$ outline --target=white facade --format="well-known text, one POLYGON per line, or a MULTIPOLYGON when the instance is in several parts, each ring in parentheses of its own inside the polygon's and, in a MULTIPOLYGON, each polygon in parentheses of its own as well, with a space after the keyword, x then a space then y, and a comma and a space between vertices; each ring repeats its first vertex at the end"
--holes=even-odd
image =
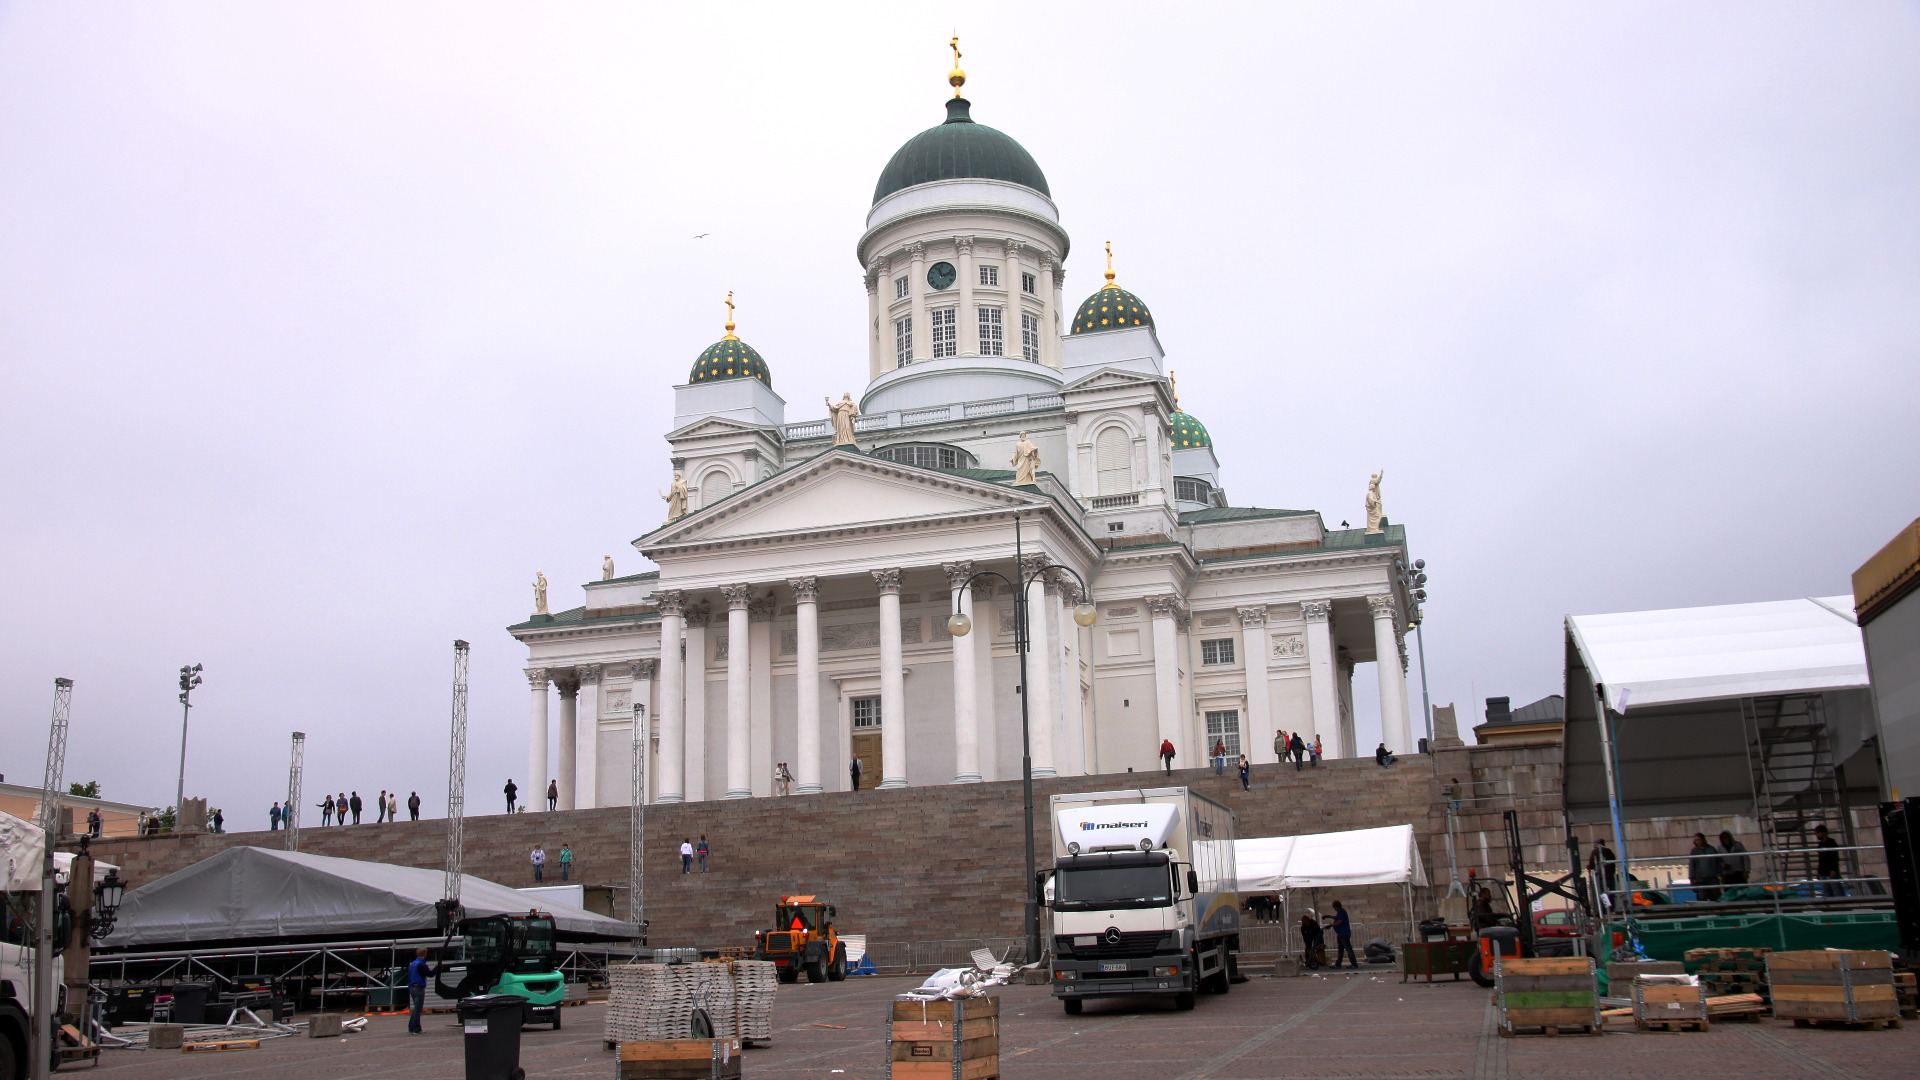
POLYGON ((1176 409, 1153 325, 1068 334, 1061 273, 1070 245, 1050 197, 1014 182, 964 176, 912 185, 880 198, 857 245, 870 302, 869 376, 852 447, 834 447, 826 420, 786 422, 783 400, 753 377, 679 385, 668 459, 688 483, 688 514, 632 541, 658 572, 586 584, 583 605, 508 628, 530 651, 529 793, 557 778, 560 809, 628 803, 635 703, 645 706, 646 792, 656 802, 773 795, 784 762, 795 794, 849 789, 856 755, 864 788, 1018 778, 1024 700, 1036 776, 1154 770, 1163 738, 1175 745, 1179 767, 1199 767, 1216 740, 1256 762, 1273 762, 1276 729, 1322 738, 1328 757, 1371 753, 1353 741, 1352 666, 1377 659, 1386 744, 1398 754, 1414 750, 1405 683, 1405 633, 1418 614, 1401 568, 1409 562, 1403 529, 1328 531, 1317 513, 1227 507, 1212 444, 1174 446, 1176 409), (1022 433, 1041 453, 1037 483, 1017 488, 1008 462, 1022 433), (1031 628, 1025 695, 1015 646, 1016 588, 1021 581, 1031 628), (947 620, 957 609, 970 614, 973 632, 953 638, 947 620), (1084 629, 1071 616, 1084 598, 1098 617, 1084 629))

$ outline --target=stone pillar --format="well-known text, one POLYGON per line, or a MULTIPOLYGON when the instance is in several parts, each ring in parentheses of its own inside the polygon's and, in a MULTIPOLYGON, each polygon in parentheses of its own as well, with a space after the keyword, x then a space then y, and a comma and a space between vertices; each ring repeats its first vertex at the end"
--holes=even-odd
POLYGON ((597 805, 597 752, 600 705, 600 687, 603 669, 600 665, 586 665, 576 668, 579 685, 578 697, 577 746, 575 762, 572 809, 591 809, 597 805))
POLYGON ((686 608, 685 653, 686 658, 684 771, 685 794, 688 801, 705 801, 707 797, 707 668, 710 654, 708 628, 713 614, 705 602, 686 608))
POLYGON ((1051 647, 1047 624, 1051 602, 1047 596, 1045 574, 1041 572, 1048 564, 1048 556, 1039 554, 1023 556, 1020 577, 1031 579, 1026 586, 1028 646, 1026 685, 1021 690, 1027 696, 1028 734, 1028 752, 1032 761, 1032 774, 1036 779, 1057 776, 1054 738, 1057 721, 1052 685, 1059 664, 1051 647))
POLYGON ((529 768, 527 776, 527 791, 537 782, 541 790, 541 797, 536 804, 544 809, 544 782, 548 775, 549 715, 549 676, 546 668, 527 668, 526 672, 532 693, 529 736, 529 768))
MULTIPOLYGON (((1157 727, 1163 742, 1171 742, 1176 752, 1175 767, 1196 768, 1205 763, 1192 757, 1186 734, 1189 727, 1181 701, 1179 678, 1179 644, 1175 621, 1183 605, 1176 595, 1160 595, 1146 598, 1151 616, 1155 682, 1157 727)), ((1152 749, 1157 758, 1159 749, 1157 745, 1152 749)))
POLYGON ((657 715, 653 692, 653 686, 659 664, 657 660, 636 660, 631 665, 632 687, 630 704, 638 704, 646 707, 639 720, 641 726, 638 736, 641 748, 643 775, 643 799, 649 802, 657 801, 658 791, 657 763, 652 734, 657 724, 657 715))
POLYGON ((1302 603, 1303 618, 1306 624, 1306 638, 1312 709, 1312 730, 1315 735, 1324 738, 1328 757, 1350 757, 1350 751, 1343 752, 1339 745, 1339 710, 1336 680, 1334 647, 1332 641, 1330 600, 1313 600, 1302 603))
MULTIPOLYGON (((976 703, 978 676, 975 663, 977 637, 992 634, 992 628, 976 625, 971 634, 951 637, 956 774, 953 783, 977 783, 981 781, 979 731, 976 703)), ((970 560, 943 564, 950 586, 949 613, 958 613, 972 619, 972 591, 966 584, 974 572, 974 565, 970 560)))
POLYGON ((989 782, 998 779, 998 721, 994 667, 994 643, 1000 632, 999 608, 994 599, 994 583, 990 580, 982 580, 973 586, 970 599, 976 629, 971 635, 974 663, 977 673, 975 709, 979 769, 982 781, 989 782))
POLYGON ((1268 674, 1269 647, 1267 626, 1268 612, 1265 605, 1239 608, 1238 613, 1243 629, 1244 668, 1247 685, 1248 722, 1246 726, 1247 737, 1253 744, 1246 751, 1249 762, 1270 763, 1279 760, 1271 748, 1275 732, 1270 701, 1270 686, 1268 674))
POLYGON ((726 793, 724 799, 751 798, 749 667, 750 647, 748 639, 749 623, 750 585, 737 584, 720 589, 728 606, 726 793))
POLYGON ((910 258, 909 285, 913 336, 912 359, 919 360, 931 357, 931 330, 928 318, 928 306, 927 287, 925 278, 926 266, 924 243, 915 243, 907 246, 910 258))
POLYGON ((1057 320, 1061 318, 1062 296, 1062 281, 1051 255, 1043 250, 1037 253, 1038 271, 1037 291, 1042 303, 1041 324, 1040 360, 1042 364, 1058 369, 1062 368, 1061 351, 1062 347, 1057 320))
POLYGON ((882 777, 879 790, 907 787, 907 766, 900 600, 902 570, 897 568, 872 571, 879 590, 879 637, 882 727, 882 777))
POLYGON ((820 693, 817 577, 803 577, 788 580, 796 601, 796 704, 797 750, 794 795, 818 794, 823 791, 821 769, 820 693))
POLYGON ((885 274, 886 263, 883 259, 876 258, 868 265, 865 281, 869 304, 870 381, 877 378, 893 365, 884 361, 886 344, 883 314, 891 297, 886 292, 890 285, 885 274))
POLYGON ((1383 739, 1392 753, 1399 754, 1413 753, 1417 748, 1410 726, 1405 675, 1396 620, 1396 605, 1392 594, 1380 594, 1367 597, 1373 621, 1383 739))
POLYGON ((659 803, 679 803, 685 801, 685 720, 684 703, 685 665, 682 642, 685 602, 680 590, 662 590, 655 593, 655 603, 661 613, 659 721, 660 739, 652 799, 659 803))
POLYGON ((958 325, 957 351, 959 356, 979 356, 978 324, 974 301, 976 274, 973 253, 974 237, 961 235, 955 239, 957 251, 959 297, 956 318, 958 325))
MULTIPOLYGON (((578 736, 577 709, 579 684, 577 674, 556 678, 555 683, 560 695, 560 718, 557 744, 559 757, 552 778, 558 785, 557 808, 561 810, 575 810, 575 784, 577 765, 578 736)), ((548 777, 541 777, 536 783, 536 798, 539 805, 544 805, 548 777)))
POLYGON ((776 604, 770 591, 749 603, 749 618, 750 788, 756 796, 769 797, 773 794, 773 768, 771 679, 772 653, 772 620, 776 610, 776 604))

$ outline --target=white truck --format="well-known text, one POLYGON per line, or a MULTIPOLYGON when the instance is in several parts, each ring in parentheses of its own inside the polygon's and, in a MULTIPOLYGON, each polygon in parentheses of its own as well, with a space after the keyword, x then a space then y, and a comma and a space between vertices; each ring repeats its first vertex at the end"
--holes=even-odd
POLYGON ((1199 990, 1225 994, 1237 972, 1240 912, 1234 856, 1234 816, 1231 810, 1183 787, 1053 795, 1050 804, 1055 862, 1045 890, 1053 931, 1052 987, 1068 1014, 1079 1014, 1088 998, 1146 995, 1170 996, 1178 1010, 1192 1010, 1199 990))

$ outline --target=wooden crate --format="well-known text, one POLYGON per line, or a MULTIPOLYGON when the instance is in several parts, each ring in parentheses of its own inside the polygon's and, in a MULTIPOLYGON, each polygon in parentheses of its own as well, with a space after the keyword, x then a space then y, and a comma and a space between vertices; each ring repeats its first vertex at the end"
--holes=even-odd
POLYGON ((887 1061, 891 1080, 998 1080, 998 1043, 999 1001, 995 996, 953 1001, 896 1000, 890 1003, 887 1048, 887 1061))
POLYGON ((632 1041, 619 1043, 618 1058, 618 1080, 737 1080, 741 1075, 741 1053, 738 1041, 730 1039, 687 1039, 671 1040, 632 1041))
POLYGON ((1812 1022, 1899 1025, 1899 1007, 1889 952, 1862 950, 1821 950, 1772 953, 1768 972, 1774 1016, 1779 1019, 1793 1019, 1802 1026, 1812 1022))
POLYGON ((1696 983, 1670 982, 1655 978, 1638 977, 1632 986, 1633 1016, 1636 1026, 1642 1030, 1692 1030, 1705 1031, 1709 1030, 1710 1012, 1705 987, 1696 983))
POLYGON ((1500 1010, 1499 1032, 1507 1038, 1535 1029, 1546 1036, 1567 1033, 1602 1034, 1602 1025, 1592 957, 1524 959, 1504 956, 1496 960, 1496 1002, 1500 1010))

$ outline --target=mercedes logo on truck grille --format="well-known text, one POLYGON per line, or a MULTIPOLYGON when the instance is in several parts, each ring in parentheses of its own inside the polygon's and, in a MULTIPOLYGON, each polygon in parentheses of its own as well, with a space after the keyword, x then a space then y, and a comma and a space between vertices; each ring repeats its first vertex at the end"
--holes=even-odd
POLYGON ((1104 933, 1103 938, 1108 945, 1118 945, 1122 939, 1122 932, 1116 927, 1109 927, 1104 933))

